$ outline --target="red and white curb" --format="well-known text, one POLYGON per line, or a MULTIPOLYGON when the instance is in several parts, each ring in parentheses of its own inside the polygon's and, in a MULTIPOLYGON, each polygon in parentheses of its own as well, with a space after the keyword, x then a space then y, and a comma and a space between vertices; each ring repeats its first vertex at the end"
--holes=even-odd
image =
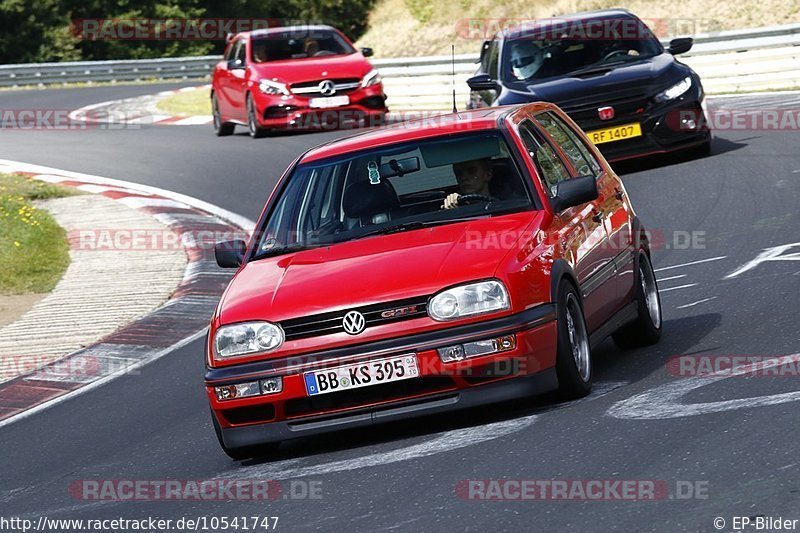
MULTIPOLYGON (((189 259, 182 281, 167 302, 151 313, 119 329, 95 343, 34 371, 0 384, 0 428, 97 387, 121 376, 131 374, 141 367, 204 335, 210 317, 230 278, 230 273, 220 270, 216 265, 212 247, 183 243, 189 259), (83 370, 80 374, 64 373, 64 368, 78 368, 83 370)), ((149 214, 178 234, 239 234, 252 231, 253 221, 189 196, 129 182, 0 159, 0 172, 19 173, 41 180, 60 184, 107 197, 149 214)))
POLYGON ((149 125, 174 125, 178 126, 195 125, 207 125, 213 122, 212 115, 180 116, 165 114, 156 108, 158 101, 178 93, 209 89, 209 84, 167 91, 163 91, 151 95, 106 101, 82 107, 69 113, 70 120, 94 124, 149 125))

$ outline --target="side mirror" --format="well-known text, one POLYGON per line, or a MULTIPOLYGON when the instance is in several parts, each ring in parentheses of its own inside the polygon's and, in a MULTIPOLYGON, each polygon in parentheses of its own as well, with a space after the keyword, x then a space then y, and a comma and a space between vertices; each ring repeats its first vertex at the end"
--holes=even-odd
POLYGON ((361 47, 360 50, 363 56, 368 57, 369 57, 373 56, 374 52, 372 48, 366 47, 361 47))
POLYGON ((232 59, 228 61, 228 70, 235 70, 245 68, 241 59, 232 59))
POLYGON ((693 38, 689 37, 684 37, 682 38, 676 38, 671 40, 669 44, 668 52, 673 55, 677 55, 682 54, 688 52, 692 48, 693 44, 693 38))
POLYGON ((556 194, 551 200, 551 204, 555 212, 560 212, 567 208, 576 206, 590 202, 598 198, 599 194, 596 181, 594 176, 585 176, 562 181, 557 184, 556 189, 556 194))
POLYGON ((214 247, 215 258, 218 265, 223 268, 236 268, 240 267, 243 261, 246 249, 246 243, 242 240, 230 240, 216 243, 214 247))
POLYGON ((494 80, 487 74, 479 74, 468 79, 467 83, 471 90, 477 91, 494 90, 499 90, 499 84, 494 80))

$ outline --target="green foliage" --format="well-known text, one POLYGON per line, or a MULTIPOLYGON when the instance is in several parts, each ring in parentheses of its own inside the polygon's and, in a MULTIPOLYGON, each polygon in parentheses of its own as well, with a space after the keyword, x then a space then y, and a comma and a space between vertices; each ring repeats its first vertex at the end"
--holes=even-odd
POLYGON ((434 6, 431 0, 405 0, 406 7, 407 7, 414 18, 420 23, 425 24, 431 20, 434 6))
POLYGON ((80 26, 73 23, 82 19, 196 19, 200 18, 229 19, 264 19, 285 20, 295 23, 326 23, 337 27, 355 41, 366 31, 368 15, 376 0, 71 0, 0 0, 0 64, 80 60, 127 59, 188 56, 221 53, 225 44, 224 39, 209 41, 183 39, 157 40, 85 39, 77 30, 80 26))

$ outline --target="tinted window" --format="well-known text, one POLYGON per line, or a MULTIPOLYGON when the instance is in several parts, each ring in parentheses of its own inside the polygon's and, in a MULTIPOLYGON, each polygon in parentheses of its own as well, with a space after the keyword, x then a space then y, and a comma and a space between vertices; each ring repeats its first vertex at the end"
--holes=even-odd
POLYGON ((242 66, 246 65, 246 44, 244 40, 239 40, 236 44, 236 49, 234 53, 234 59, 238 60, 242 66))
POLYGON ((481 70, 487 74, 493 79, 498 79, 498 73, 499 46, 497 41, 494 40, 487 43, 481 61, 481 70))
POLYGON ((506 40, 503 49, 502 78, 510 82, 525 81, 563 75, 586 69, 603 68, 642 60, 662 53, 663 49, 658 41, 643 23, 630 17, 619 18, 580 20, 558 26, 544 26, 523 30, 521 37, 506 40))
POLYGON ((537 121, 541 124, 543 128, 555 141, 569 158, 572 164, 579 176, 598 176, 601 168, 598 162, 579 138, 560 118, 550 112, 540 114, 535 117, 537 121))
POLYGON ((315 30, 308 32, 298 32, 272 33, 264 36, 251 38, 253 62, 260 63, 274 61, 339 55, 355 53, 355 51, 337 32, 315 30))
POLYGON ((524 144, 540 175, 544 182, 544 187, 550 197, 555 196, 557 184, 564 180, 570 179, 569 171, 552 146, 541 136, 533 125, 526 121, 520 124, 519 130, 524 144))

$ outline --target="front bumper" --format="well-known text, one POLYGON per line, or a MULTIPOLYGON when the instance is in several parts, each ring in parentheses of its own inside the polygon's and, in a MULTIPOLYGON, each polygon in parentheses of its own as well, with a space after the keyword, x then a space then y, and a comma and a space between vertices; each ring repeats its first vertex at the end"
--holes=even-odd
POLYGON ((254 93, 254 102, 256 106, 259 125, 264 128, 277 129, 313 129, 363 124, 369 126, 382 124, 388 111, 382 84, 378 84, 368 87, 362 88, 346 93, 350 103, 343 106, 327 108, 310 108, 310 98, 293 94, 286 96, 265 95, 259 92, 254 93))
POLYGON ((601 152, 608 161, 614 161, 682 150, 707 143, 711 140, 711 132, 708 126, 701 98, 693 99, 680 98, 675 101, 656 106, 641 113, 620 116, 609 122, 587 121, 578 121, 579 126, 585 131, 608 128, 639 121, 642 129, 642 136, 629 139, 609 142, 597 145, 601 152), (698 127, 687 127, 686 120, 689 116, 698 127))
POLYGON ((206 388, 213 415, 218 422, 225 445, 233 448, 278 441, 336 430, 477 406, 550 391, 558 386, 554 368, 557 338, 554 305, 545 304, 514 315, 467 326, 461 326, 296 357, 270 360, 218 368, 207 368, 206 388), (304 372, 386 357, 416 352, 420 377, 311 397, 306 394, 303 377, 304 372), (436 348, 509 334, 516 336, 516 347, 512 350, 468 359, 455 363, 441 363, 436 348), (277 375, 283 377, 283 391, 276 394, 222 401, 217 400, 213 386, 234 384, 277 375))

